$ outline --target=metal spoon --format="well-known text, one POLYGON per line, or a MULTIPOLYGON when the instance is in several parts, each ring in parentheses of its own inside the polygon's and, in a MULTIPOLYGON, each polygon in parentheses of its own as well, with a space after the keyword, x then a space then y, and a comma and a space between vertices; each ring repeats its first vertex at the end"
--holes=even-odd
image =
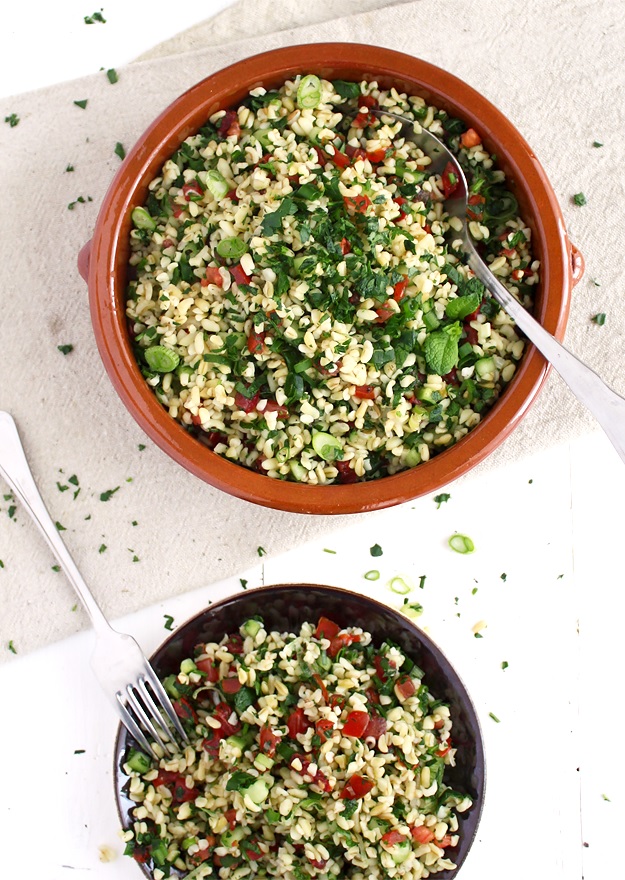
POLYGON ((417 145, 432 161, 428 169, 433 175, 441 174, 450 161, 459 180, 458 186, 445 202, 445 208, 449 216, 457 218, 463 228, 454 234, 462 243, 469 267, 523 332, 553 366, 579 401, 585 405, 603 429, 621 458, 625 463, 625 399, 615 392, 591 369, 563 346, 532 317, 493 274, 477 252, 467 229, 468 186, 464 172, 453 153, 435 136, 425 129, 415 132, 415 122, 404 117, 385 111, 373 109, 368 111, 382 119, 387 117, 402 123, 401 136, 417 145))

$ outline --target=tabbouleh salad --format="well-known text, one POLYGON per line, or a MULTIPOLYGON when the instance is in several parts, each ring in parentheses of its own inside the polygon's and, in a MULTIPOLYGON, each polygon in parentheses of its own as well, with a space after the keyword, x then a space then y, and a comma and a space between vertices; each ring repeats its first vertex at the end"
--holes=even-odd
POLYGON ((352 880, 417 879, 455 868, 454 854, 458 841, 458 815, 472 806, 471 798, 445 785, 445 768, 456 764, 449 708, 429 692, 421 670, 392 642, 373 646, 370 634, 356 627, 341 628, 323 616, 316 625, 304 622, 299 634, 266 632, 261 618, 252 618, 219 643, 202 644, 164 683, 191 743, 175 756, 163 755, 157 764, 142 752, 130 748, 122 767, 130 778, 125 789, 134 805, 130 826, 123 832, 127 853, 141 863, 150 863, 155 880, 180 874, 194 880, 217 876, 224 880, 275 877, 291 880, 346 878, 352 880))
POLYGON ((186 139, 152 182, 146 204, 133 210, 127 314, 137 360, 145 379, 170 415, 216 454, 273 478, 311 484, 347 483, 385 476, 413 467, 451 446, 478 424, 512 378, 525 347, 514 325, 464 263, 444 202, 459 183, 449 165, 442 176, 428 174, 429 157, 399 135, 401 123, 376 117, 372 110, 385 109, 407 117, 441 137, 458 156, 469 181, 469 230, 491 269, 525 306, 530 306, 539 266, 531 252, 531 232, 518 215, 518 204, 476 131, 416 97, 380 88, 376 82, 330 82, 308 74, 286 82, 277 90, 254 89, 237 109, 217 111, 196 134, 186 139))

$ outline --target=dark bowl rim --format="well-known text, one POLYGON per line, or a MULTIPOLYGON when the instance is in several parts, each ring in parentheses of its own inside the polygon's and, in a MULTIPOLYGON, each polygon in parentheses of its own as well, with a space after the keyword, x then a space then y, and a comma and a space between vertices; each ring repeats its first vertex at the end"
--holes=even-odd
MULTIPOLYGON (((444 669, 450 670, 454 689, 461 695, 475 733, 476 764, 478 780, 478 792, 472 808, 475 823, 470 838, 465 840, 466 849, 452 876, 457 876, 473 847, 482 817, 486 788, 487 772, 483 732, 475 706, 466 686, 456 669, 436 642, 410 619, 397 610, 377 599, 343 587, 312 583, 280 583, 264 585, 232 594, 216 601, 187 619, 162 641, 149 657, 151 663, 186 629, 201 619, 256 592, 267 590, 278 594, 301 588, 310 588, 334 595, 348 596, 364 602, 377 610, 395 617, 411 630, 415 637, 444 669)), ((125 748, 125 740, 130 736, 120 721, 114 741, 112 777, 115 790, 115 804, 120 826, 125 827, 119 795, 120 760, 125 748)), ((153 873, 143 864, 138 863, 138 867, 149 880, 153 880, 153 873)))
POLYGON ((272 479, 238 465, 206 449, 167 413, 143 380, 133 356, 126 332, 124 286, 118 279, 127 266, 124 254, 132 207, 142 202, 148 183, 163 160, 215 110, 234 104, 257 83, 274 84, 303 69, 326 71, 335 78, 355 68, 369 72, 368 78, 397 82, 480 127, 485 140, 495 146, 511 182, 525 201, 523 211, 535 225, 542 270, 537 316, 547 330, 562 340, 570 305, 573 253, 555 193, 531 148, 506 116, 471 86, 433 64, 393 50, 353 43, 318 43, 272 50, 241 60, 206 77, 174 100, 151 124, 128 153, 103 200, 94 231, 88 277, 92 321, 99 351, 115 390, 133 417, 159 448, 194 475, 229 494, 257 504, 293 512, 317 514, 344 514, 378 509, 411 500, 447 484, 474 467, 505 440, 533 404, 551 369, 534 345, 529 347, 508 388, 480 424, 453 446, 414 468, 389 477, 349 485, 311 486, 272 479), (361 57, 373 58, 368 64, 361 57))

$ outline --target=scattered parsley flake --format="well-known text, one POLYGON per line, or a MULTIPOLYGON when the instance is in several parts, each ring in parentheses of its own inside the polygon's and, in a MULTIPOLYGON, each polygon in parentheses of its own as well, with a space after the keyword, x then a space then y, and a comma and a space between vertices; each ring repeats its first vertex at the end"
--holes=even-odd
POLYGON ((533 484, 533 479, 529 479, 528 482, 528 484, 531 484, 529 485, 533 484))
POLYGON ((455 597, 454 598, 454 604, 457 606, 459 602, 459 597, 457 596, 455 597))
POLYGON ((88 202, 92 202, 93 200, 91 196, 89 196, 85 199, 82 195, 75 200, 71 202, 67 205, 68 210, 74 210, 76 204, 85 204, 88 202))
POLYGON ((504 670, 508 668, 509 666, 509 665, 508 661, 503 660, 501 664, 501 669, 504 670))
POLYGON ((70 483, 75 486, 79 486, 79 481, 76 475, 74 474, 68 478, 68 483, 70 483))
POLYGON ((472 595, 474 595, 478 592, 478 588, 476 587, 475 586, 472 590, 472 595))
POLYGON ((123 161, 126 155, 125 149, 121 142, 117 142, 114 151, 115 154, 123 161))
POLYGON ((88 103, 88 99, 85 99, 81 100, 76 100, 72 103, 82 109, 86 109, 88 103))
POLYGON ((100 501, 107 502, 112 496, 114 494, 119 490, 120 486, 118 486, 113 489, 107 490, 100 494, 100 501))
POLYGON ((109 83, 114 84, 118 82, 119 78, 117 73, 115 69, 109 69, 106 71, 106 75, 109 81, 109 83))
POLYGON ((138 521, 135 520, 131 522, 131 525, 134 527, 138 526, 138 521))
POLYGON ((443 493, 436 495, 433 499, 437 505, 437 509, 441 508, 441 504, 447 502, 451 497, 451 495, 447 493, 443 493))
POLYGON ((77 603, 73 605, 71 609, 72 612, 76 612, 78 607, 78 605, 77 603))
POLYGON ((13 519, 16 511, 16 506, 14 505, 10 505, 7 511, 9 519, 13 519))
POLYGON ((380 545, 376 543, 371 547, 370 548, 370 555, 373 557, 379 557, 383 555, 383 551, 380 545))
POLYGON ((599 326, 604 326, 606 319, 606 313, 597 313, 592 317, 592 321, 599 326))
POLYGON ((507 580, 507 575, 505 572, 500 575, 500 579, 504 582, 508 581, 507 580))
POLYGON ((578 206, 582 206, 586 205, 586 198, 584 193, 580 192, 573 195, 573 200, 574 204, 578 206))
POLYGON ((600 142, 594 140, 592 146, 595 148, 600 148, 604 146, 604 144, 600 142))
POLYGON ((132 562, 135 563, 140 561, 139 557, 135 554, 134 556, 133 554, 132 562))
POLYGON ((0 559, 0 568, 3 569, 4 569, 5 566, 3 561, 4 560, 0 559))
POLYGON ((248 580, 241 578, 239 579, 240 583, 243 590, 246 590, 247 588, 248 580))
POLYGON ((63 344, 65 345, 61 345, 57 346, 57 349, 64 355, 66 355, 73 351, 74 347, 73 344, 63 344))
POLYGON ((327 548, 323 548, 323 552, 330 554, 335 555, 337 551, 327 548))
POLYGON ((564 575, 563 573, 557 576, 557 579, 563 579, 564 575))
POLYGON ((53 571, 57 573, 61 571, 61 566, 57 564, 51 566, 52 571, 53 571))
POLYGON ((63 531, 67 529, 58 521, 57 522, 56 520, 55 525, 58 531, 63 531))
POLYGON ((15 127, 19 124, 20 118, 17 114, 13 113, 8 116, 4 118, 5 123, 7 123, 11 128, 15 127))
POLYGON ((85 522, 86 521, 90 520, 91 518, 91 514, 90 514, 84 517, 85 522))
POLYGON ((603 800, 607 802, 611 802, 610 798, 604 793, 603 792, 601 796, 603 800))
POLYGON ((500 719, 494 714, 495 713, 489 712, 489 717, 496 723, 500 723, 500 719))
POLYGON ((68 173, 70 172, 74 172, 75 169, 73 165, 69 164, 66 167, 65 172, 68 173))
POLYGON ((106 23, 106 19, 102 15, 103 9, 100 9, 100 12, 95 12, 89 16, 84 16, 84 24, 90 25, 96 23, 106 23))
POLYGON ((75 755, 85 754, 85 749, 75 749, 74 752, 75 755))
POLYGON ((10 501, 13 500, 13 496, 12 493, 8 493, 3 495, 3 499, 6 501, 10 501))
POLYGON ((138 449, 139 451, 143 451, 146 447, 145 444, 140 443, 139 445, 138 443, 138 449))
POLYGON ((17 651, 14 645, 13 640, 8 641, 8 650, 12 653, 17 655, 17 651))
POLYGON ((592 279, 592 284, 597 287, 599 287, 602 285, 596 279, 592 279))
POLYGON ((419 587, 420 589, 424 589, 426 579, 427 575, 421 575, 419 579, 419 587))
POLYGON ((107 545, 103 543, 102 543, 99 548, 98 551, 100 554, 104 553, 107 549, 107 545))
POLYGON ((68 485, 64 485, 57 481, 56 486, 57 484, 57 487, 60 492, 64 492, 68 490, 69 486, 68 485))
POLYGON ((476 632, 475 634, 474 632, 474 638, 478 639, 482 639, 483 637, 481 633, 480 632, 476 632))
POLYGON ((266 551, 262 546, 258 546, 257 551, 259 557, 262 557, 266 555, 266 551))
POLYGON ((165 621, 164 626, 165 630, 172 631, 173 629, 174 617, 170 615, 166 614, 164 616, 165 621))

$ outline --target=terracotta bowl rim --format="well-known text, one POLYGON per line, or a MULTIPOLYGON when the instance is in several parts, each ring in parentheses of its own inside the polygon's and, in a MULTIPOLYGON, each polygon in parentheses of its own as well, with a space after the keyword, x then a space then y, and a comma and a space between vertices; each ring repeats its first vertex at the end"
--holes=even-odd
POLYGON ((124 288, 126 259, 122 256, 130 224, 130 209, 143 201, 149 180, 182 140, 198 128, 211 113, 235 103, 257 83, 275 84, 304 69, 338 78, 356 69, 371 78, 407 84, 410 89, 478 126, 489 149, 496 151, 512 182, 524 200, 523 213, 535 227, 534 239, 541 258, 542 294, 536 314, 547 330, 562 340, 569 311, 575 253, 569 241, 555 193, 533 151, 507 117, 478 92, 453 75, 425 61, 385 48, 352 43, 320 43, 276 49, 242 60, 203 79, 174 100, 147 129, 127 155, 102 202, 93 237, 88 272, 90 308, 97 345, 106 370, 119 397, 143 430, 164 452, 197 477, 230 494, 260 505, 288 511, 315 514, 339 514, 369 511, 408 501, 448 484, 477 465, 506 439, 534 402, 551 368, 532 344, 505 393, 479 425, 455 445, 419 466, 390 477, 350 485, 310 486, 273 479, 239 466, 206 449, 166 412, 146 384, 137 367, 127 338, 124 288))
MULTIPOLYGON (((475 739, 475 772, 477 779, 477 796, 471 809, 474 823, 470 837, 464 839, 462 858, 452 873, 456 878, 475 841, 483 812, 486 788, 487 772, 483 732, 475 705, 464 681, 441 647, 412 620, 396 609, 373 597, 359 593, 354 590, 333 585, 312 583, 278 583, 265 585, 225 596, 189 617, 164 639, 150 655, 150 662, 158 662, 159 655, 164 655, 167 647, 187 629, 192 628, 195 623, 230 605, 234 605, 260 591, 278 594, 303 589, 313 589, 324 594, 344 596, 366 604, 371 610, 390 615, 402 626, 408 629, 419 644, 441 665, 448 668, 452 675, 453 691, 458 694, 469 717, 475 739)), ((120 824, 124 828, 124 818, 120 794, 122 789, 119 783, 121 777, 120 764, 129 734, 120 721, 115 737, 113 752, 113 781, 115 788, 115 803, 120 824)), ((153 878, 152 873, 144 864, 138 864, 146 878, 153 878)), ((366 627, 366 620, 361 624, 366 627)))

